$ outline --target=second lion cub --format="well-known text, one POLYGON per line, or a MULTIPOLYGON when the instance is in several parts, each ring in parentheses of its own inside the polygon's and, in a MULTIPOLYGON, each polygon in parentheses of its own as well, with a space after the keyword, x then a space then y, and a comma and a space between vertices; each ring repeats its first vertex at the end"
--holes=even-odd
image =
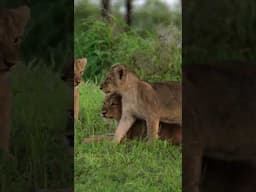
POLYGON ((82 80, 82 78, 84 71, 86 63, 87 65, 87 60, 86 58, 83 58, 75 60, 74 67, 74 119, 76 120, 78 119, 79 109, 79 88, 78 90, 79 85, 82 80))
MULTIPOLYGON (((117 94, 113 93, 105 98, 104 103, 102 110, 102 113, 103 117, 110 119, 114 119, 118 122, 120 121, 122 112, 122 107, 121 96, 117 94)), ((164 123, 160 122, 160 126, 159 135, 160 139, 165 140, 166 140, 172 144, 177 145, 181 144, 182 142, 182 130, 181 125, 164 123)), ((129 139, 134 139, 139 138, 137 139, 145 138, 146 136, 146 124, 144 120, 137 119, 136 121, 126 134, 126 138, 129 139)), ((172 83, 164 83, 164 87, 166 85, 170 87, 171 90, 176 83, 174 82, 172 83)), ((158 83, 154 84, 153 82, 152 86, 155 87, 161 87, 162 83, 158 83)))
MULTIPOLYGON (((100 88, 107 94, 112 93, 116 93, 122 96, 122 115, 115 133, 114 139, 117 143, 121 143, 120 142, 127 132, 132 126, 136 119, 142 119, 146 121, 147 129, 147 133, 149 141, 158 138, 159 124, 160 121, 167 123, 174 124, 181 124, 181 106, 176 103, 181 103, 181 97, 172 97, 175 99, 166 99, 166 96, 171 96, 169 88, 166 86, 160 93, 156 90, 148 83, 139 79, 136 75, 123 65, 120 64, 113 66, 107 74, 105 79, 100 88)), ((177 86, 177 89, 180 89, 180 86, 177 86)), ((176 91, 176 93, 180 93, 180 91, 176 91)))

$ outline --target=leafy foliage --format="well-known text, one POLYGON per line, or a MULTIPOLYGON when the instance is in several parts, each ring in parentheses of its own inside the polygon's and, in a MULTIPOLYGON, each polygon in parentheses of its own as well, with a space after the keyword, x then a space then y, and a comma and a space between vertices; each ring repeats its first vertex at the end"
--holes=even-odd
POLYGON ((142 79, 150 81, 179 80, 181 76, 181 14, 178 10, 170 10, 165 3, 159 1, 147 0, 144 6, 135 7, 132 16, 133 20, 131 28, 124 23, 123 14, 120 10, 124 5, 124 1, 116 1, 111 8, 111 22, 104 22, 100 15, 99 5, 93 4, 87 0, 79 2, 75 7, 75 58, 87 56, 88 63, 85 75, 85 79, 97 82, 101 81, 106 72, 114 63, 121 63, 126 65, 137 73, 142 79))
POLYGON ((147 32, 142 35, 131 29, 127 31, 124 23, 114 17, 112 23, 108 23, 92 18, 87 18, 75 29, 75 56, 77 58, 86 56, 88 59, 88 63, 85 76, 86 79, 96 81, 96 82, 100 81, 110 66, 116 63, 122 63, 135 70, 140 77, 146 80, 174 80, 180 79, 181 71, 181 49, 178 45, 181 40, 181 33, 176 27, 171 25, 163 29, 159 29, 159 33, 155 35, 147 32))

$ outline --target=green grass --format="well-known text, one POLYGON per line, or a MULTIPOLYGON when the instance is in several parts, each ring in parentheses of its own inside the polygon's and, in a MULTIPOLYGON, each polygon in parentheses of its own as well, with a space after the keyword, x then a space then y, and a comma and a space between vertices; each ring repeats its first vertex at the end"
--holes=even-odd
POLYGON ((83 83, 80 88, 80 110, 79 119, 75 124, 75 192, 135 192, 181 192, 181 169, 181 147, 172 146, 166 142, 162 141, 157 141, 149 145, 146 141, 132 141, 117 145, 110 142, 87 144, 82 143, 83 138, 90 135, 109 133, 114 131, 116 124, 112 121, 106 121, 101 116, 101 107, 103 102, 104 96, 101 92, 98 86, 92 83, 83 83))

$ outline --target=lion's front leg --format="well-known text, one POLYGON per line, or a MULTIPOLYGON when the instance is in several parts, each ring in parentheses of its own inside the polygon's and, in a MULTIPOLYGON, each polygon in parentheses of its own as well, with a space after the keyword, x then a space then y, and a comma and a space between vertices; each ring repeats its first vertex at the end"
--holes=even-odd
POLYGON ((87 144, 97 142, 102 142, 106 140, 111 141, 113 139, 114 135, 115 134, 106 134, 104 135, 98 135, 90 137, 84 138, 83 142, 87 144))
POLYGON ((154 117, 150 117, 152 118, 148 118, 146 121, 147 127, 147 132, 148 140, 151 141, 155 139, 158 139, 159 125, 159 118, 154 117))
POLYGON ((114 142, 119 143, 126 134, 127 132, 131 127, 135 121, 136 119, 130 115, 122 115, 121 120, 120 120, 117 128, 115 132, 114 138, 114 142))

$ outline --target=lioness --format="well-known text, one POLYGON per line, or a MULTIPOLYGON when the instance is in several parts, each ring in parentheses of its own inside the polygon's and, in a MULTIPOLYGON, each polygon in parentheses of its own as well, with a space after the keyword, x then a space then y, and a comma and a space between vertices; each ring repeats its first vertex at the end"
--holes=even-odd
POLYGON ((243 64, 223 65, 199 65, 185 66, 183 69, 183 134, 183 187, 184 192, 199 192, 201 174, 202 160, 203 156, 210 158, 220 159, 228 161, 233 160, 251 161, 256 162, 256 131, 255 127, 256 107, 256 100, 255 96, 256 84, 255 76, 256 72, 256 68, 255 64, 250 65, 242 63, 243 64))
POLYGON ((86 58, 82 58, 80 59, 76 59, 74 65, 74 119, 76 120, 78 119, 79 109, 79 85, 82 80, 82 77, 84 73, 85 65, 87 64, 87 60, 86 58))
POLYGON ((30 10, 27 6, 22 6, 15 9, 0 9, 0 148, 6 152, 10 151, 9 150, 10 124, 11 118, 11 100, 12 95, 8 77, 10 69, 16 64, 18 60, 19 50, 20 45, 24 31, 25 26, 28 21, 30 17, 30 10))
MULTIPOLYGON (((122 107, 121 96, 115 93, 113 93, 105 98, 104 104, 102 109, 102 113, 103 117, 116 120, 119 122, 121 118, 122 111, 122 107)), ((176 124, 172 124, 164 123, 160 122, 160 128, 159 135, 160 139, 166 140, 173 144, 177 144, 175 145, 181 144, 182 140, 182 133, 181 126, 176 124)), ((137 119, 133 125, 129 130, 127 133, 126 138, 128 139, 141 138, 145 138, 146 136, 146 121, 137 119)), ((168 85, 171 90, 173 84, 174 85, 177 83, 166 84, 168 83, 159 83, 155 84, 153 83, 152 87, 157 87, 157 85, 162 84, 168 85)))
MULTIPOLYGON (((100 88, 107 94, 112 93, 116 93, 122 95, 122 115, 117 128, 115 132, 114 141, 119 143, 136 120, 137 119, 142 119, 146 121, 147 127, 147 134, 149 141, 158 138, 159 124, 160 120, 166 123, 177 124, 181 124, 181 109, 179 104, 176 103, 181 103, 181 97, 178 96, 174 97, 175 94, 180 94, 180 91, 176 91, 171 94, 171 93, 168 87, 163 85, 161 94, 156 90, 148 83, 139 79, 136 75, 123 65, 119 64, 112 67, 108 73, 100 88), (173 99, 166 99, 166 95, 169 95, 169 97, 173 97, 173 99)), ((180 86, 176 86, 176 89, 180 89, 180 86)))

